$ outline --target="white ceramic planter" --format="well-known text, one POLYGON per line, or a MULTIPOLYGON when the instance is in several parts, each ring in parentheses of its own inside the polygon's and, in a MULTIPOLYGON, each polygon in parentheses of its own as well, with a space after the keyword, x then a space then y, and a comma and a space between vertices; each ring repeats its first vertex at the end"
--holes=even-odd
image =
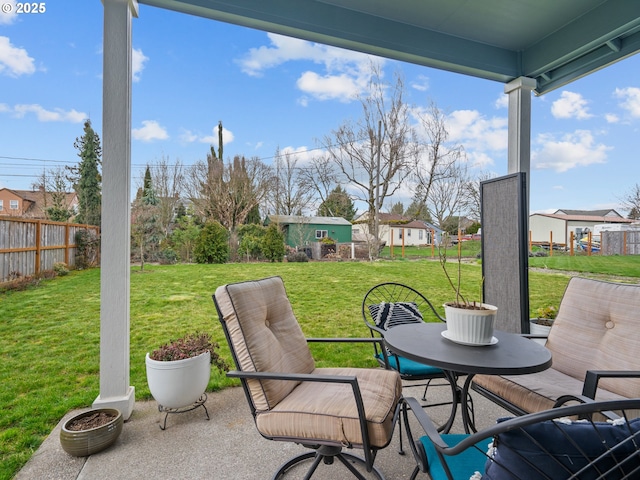
POLYGON ((182 360, 170 361, 157 361, 150 358, 148 352, 145 359, 148 385, 153 397, 162 407, 175 409, 189 406, 197 401, 205 391, 208 385, 211 371, 210 352, 206 352, 198 356, 182 360))
POLYGON ((456 342, 473 345, 490 345, 493 341, 493 332, 497 307, 487 304, 480 304, 486 309, 480 310, 474 310, 455 307, 445 304, 445 314, 447 325, 447 338, 456 342))
MULTIPOLYGON (((546 337, 548 337, 551 327, 552 326, 543 325, 539 324, 534 321, 536 319, 530 319, 530 334, 535 335, 543 335, 546 337)), ((531 339, 538 343, 545 345, 546 343, 546 338, 535 338, 531 339)))

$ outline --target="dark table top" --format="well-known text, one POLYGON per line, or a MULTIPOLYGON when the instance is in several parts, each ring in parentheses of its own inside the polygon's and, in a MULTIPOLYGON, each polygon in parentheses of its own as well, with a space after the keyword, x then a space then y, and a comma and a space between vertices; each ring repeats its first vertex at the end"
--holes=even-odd
POLYGON ((494 345, 480 346, 470 346, 458 344, 442 336, 441 332, 447 329, 445 323, 422 323, 396 326, 385 332, 384 340, 390 350, 409 359, 447 370, 469 374, 515 375, 539 372, 549 368, 552 362, 550 351, 540 344, 519 335, 495 330, 493 335, 498 341, 494 345))

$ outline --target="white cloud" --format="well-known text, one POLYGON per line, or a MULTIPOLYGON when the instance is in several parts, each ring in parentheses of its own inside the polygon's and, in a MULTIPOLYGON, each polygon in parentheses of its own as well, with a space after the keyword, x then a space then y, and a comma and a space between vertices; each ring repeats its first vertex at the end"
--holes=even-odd
POLYGON ((4 8, 0 10, 0 25, 9 25, 13 23, 17 18, 16 8, 16 4, 15 0, 5 0, 1 3, 6 7, 6 5, 10 5, 11 9, 9 13, 5 13, 4 8))
POLYGON ((455 142, 462 143, 467 150, 471 149, 483 151, 498 151, 507 149, 508 143, 508 119, 505 117, 497 117, 487 118, 476 110, 459 110, 451 113, 447 118, 447 129, 449 133, 449 140, 455 142))
MULTIPOLYGON (((356 95, 363 91, 367 86, 371 71, 370 67, 373 57, 365 54, 270 33, 268 37, 270 41, 269 45, 250 49, 248 53, 236 61, 243 72, 251 76, 258 77, 262 76, 266 70, 273 68, 290 61, 300 61, 311 62, 320 65, 324 68, 324 72, 307 71, 302 73, 295 84, 306 96, 298 99, 298 103, 304 106, 308 105, 309 99, 314 98, 318 100, 338 100, 344 102, 352 101, 356 95)), ((382 66, 384 59, 375 59, 382 66)))
POLYGON ((509 101, 509 97, 505 94, 501 94, 496 100, 493 106, 497 109, 508 108, 509 101))
MULTIPOLYGON (((346 74, 321 76, 314 72, 307 71, 297 80, 296 85, 300 90, 309 94, 313 97, 319 100, 329 100, 334 99, 344 102, 348 102, 356 98, 358 94, 367 85, 362 85, 361 79, 351 77, 346 74)), ((302 103, 306 106, 307 102, 302 103)))
POLYGON ((0 112, 6 112, 11 113, 17 118, 24 118, 27 114, 31 113, 35 114, 38 121, 45 122, 61 122, 80 123, 89 117, 86 113, 78 111, 74 109, 67 111, 60 108, 57 108, 53 110, 48 110, 37 104, 20 104, 16 105, 12 108, 5 104, 0 108, 0 112))
MULTIPOLYGON (((212 128, 212 133, 208 135, 203 135, 197 134, 189 130, 183 129, 183 132, 180 136, 180 140, 185 143, 194 143, 194 142, 210 144, 216 147, 218 146, 218 125, 212 128)), ((234 141, 234 134, 223 126, 223 142, 224 146, 234 141)))
POLYGON ((165 128, 160 125, 157 121, 151 120, 146 120, 142 122, 142 127, 138 129, 132 129, 132 135, 134 139, 146 142, 149 142, 157 140, 164 140, 170 138, 165 128))
POLYGON ((0 36, 0 73, 2 73, 12 77, 17 77, 25 74, 29 75, 35 72, 34 58, 30 57, 25 49, 13 46, 11 43, 9 38, 5 36, 0 36))
POLYGON ((411 87, 421 92, 426 91, 429 89, 429 77, 428 77, 424 75, 419 75, 416 80, 415 80, 411 82, 411 87))
POLYGON ((620 119, 617 115, 609 113, 610 114, 605 114, 605 119, 607 122, 608 123, 617 123, 621 120, 620 119))
POLYGON ((640 88, 634 87, 629 87, 627 88, 619 89, 617 88, 614 93, 614 97, 621 99, 620 107, 626 110, 630 113, 632 117, 640 118, 640 88))
POLYGON ((596 142, 591 132, 586 130, 578 130, 572 133, 566 134, 557 139, 553 134, 540 134, 535 143, 541 147, 534 151, 531 156, 532 166, 537 169, 552 169, 559 173, 567 171, 573 168, 605 163, 607 158, 607 152, 613 148, 596 142))
POLYGON ((591 118, 593 115, 588 112, 588 101, 583 98, 582 95, 574 92, 567 91, 563 91, 560 98, 553 102, 551 109, 552 114, 555 118, 570 119, 572 118, 580 120, 591 118))
POLYGON ((145 65, 149 58, 144 55, 141 49, 132 48, 132 81, 137 83, 140 79, 140 76, 145 65))

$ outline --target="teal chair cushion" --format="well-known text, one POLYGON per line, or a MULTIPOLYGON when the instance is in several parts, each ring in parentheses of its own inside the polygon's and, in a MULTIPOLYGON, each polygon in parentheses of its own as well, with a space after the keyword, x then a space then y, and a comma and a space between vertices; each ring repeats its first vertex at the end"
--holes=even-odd
MULTIPOLYGON (((488 450, 491 439, 484 439, 476 444, 477 448, 468 448, 461 453, 455 456, 444 456, 452 476, 455 480, 468 480, 477 472, 482 473, 487 458, 484 452, 488 450)), ((438 456, 435 448, 427 436, 423 436, 420 440, 425 450, 429 470, 429 474, 432 480, 444 480, 448 479, 445 469, 438 456)), ((469 436, 468 434, 444 434, 440 436, 449 446, 453 446, 469 436)))
MULTIPOLYGON (((388 357, 389 366, 394 370, 398 371, 401 375, 414 376, 438 376, 442 374, 442 369, 411 360, 404 357, 389 354, 388 357)), ((383 356, 380 352, 376 357, 382 362, 384 361, 383 356)))

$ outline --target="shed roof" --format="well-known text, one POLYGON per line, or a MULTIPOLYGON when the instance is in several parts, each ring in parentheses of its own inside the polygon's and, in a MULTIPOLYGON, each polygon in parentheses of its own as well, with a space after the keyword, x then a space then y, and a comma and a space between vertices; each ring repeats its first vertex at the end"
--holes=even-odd
POLYGON ((551 214, 535 213, 530 216, 541 216, 545 217, 558 219, 566 221, 572 221, 610 223, 632 223, 636 220, 627 219, 622 217, 618 217, 597 215, 577 215, 555 214, 551 214))
POLYGON ((352 225, 352 223, 341 217, 306 216, 282 215, 269 215, 268 217, 271 222, 283 224, 311 224, 334 225, 352 225))

